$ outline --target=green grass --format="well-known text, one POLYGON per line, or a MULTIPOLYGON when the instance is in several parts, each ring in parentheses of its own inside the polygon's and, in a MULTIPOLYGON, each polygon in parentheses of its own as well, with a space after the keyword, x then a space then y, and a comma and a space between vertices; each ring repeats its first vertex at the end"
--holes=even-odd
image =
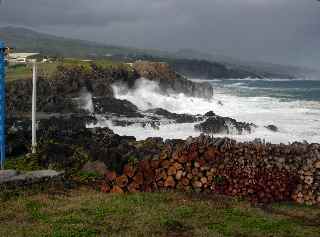
POLYGON ((23 65, 17 65, 13 66, 10 66, 6 68, 6 80, 17 80, 31 77, 32 75, 32 68, 31 66, 23 65))
MULTIPOLYGON (((24 79, 32 79, 32 65, 27 65, 19 64, 21 65, 8 66, 6 69, 6 80, 9 81, 24 79)), ((45 76, 47 77, 53 74, 57 67, 58 63, 39 63, 38 66, 38 75, 41 76, 45 76)))
POLYGON ((62 194, 52 194, 44 193, 31 196, 22 196, 0 203, 0 236, 43 236, 62 237, 81 236, 85 237, 92 236, 254 236, 258 237, 271 236, 276 237, 301 236, 320 237, 320 226, 318 220, 320 216, 320 208, 299 206, 290 204, 280 204, 269 206, 267 210, 253 207, 248 202, 216 196, 194 196, 187 194, 173 192, 163 193, 145 193, 125 195, 120 196, 100 193, 90 189, 82 188, 62 194))

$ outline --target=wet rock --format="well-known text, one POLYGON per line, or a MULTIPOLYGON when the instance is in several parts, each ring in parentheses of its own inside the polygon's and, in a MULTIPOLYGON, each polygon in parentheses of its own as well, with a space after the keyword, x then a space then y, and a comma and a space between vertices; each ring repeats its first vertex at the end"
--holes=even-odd
POLYGON ((120 127, 125 127, 133 125, 139 123, 137 122, 125 120, 112 120, 112 125, 120 127))
POLYGON ((93 98, 94 109, 96 113, 110 113, 115 114, 119 116, 136 117, 144 117, 138 111, 138 110, 137 106, 126 100, 121 100, 113 98, 109 98, 102 97, 98 98, 93 98))
POLYGON ((224 105, 223 102, 219 100, 217 103, 219 104, 217 105, 223 106, 224 105))
POLYGON ((203 116, 209 117, 213 117, 217 115, 212 111, 210 111, 204 114, 206 115, 203 116))
POLYGON ((279 130, 277 126, 273 125, 269 125, 264 127, 271 131, 275 132, 279 132, 277 131, 279 130))
POLYGON ((146 118, 146 120, 142 120, 136 119, 137 120, 132 120, 129 118, 122 118, 120 119, 113 119, 111 120, 113 125, 116 126, 126 127, 129 126, 134 125, 138 125, 144 128, 150 127, 156 130, 158 130, 160 127, 160 120, 155 120, 153 117, 152 120, 149 120, 149 118, 146 118))
MULTIPOLYGON (((210 116, 206 121, 201 123, 197 125, 195 125, 195 129, 205 133, 212 134, 218 133, 237 134, 241 134, 245 132, 249 132, 250 133, 255 126, 254 124, 251 124, 243 122, 239 122, 234 119, 227 117, 223 117, 215 115, 216 116, 210 116)), ((211 111, 209 115, 212 115, 211 111)))
POLYGON ((172 113, 164 109, 160 108, 155 108, 157 109, 151 109, 144 112, 150 113, 161 116, 167 119, 173 120, 177 123, 192 123, 197 122, 202 120, 202 117, 188 114, 182 114, 172 113))

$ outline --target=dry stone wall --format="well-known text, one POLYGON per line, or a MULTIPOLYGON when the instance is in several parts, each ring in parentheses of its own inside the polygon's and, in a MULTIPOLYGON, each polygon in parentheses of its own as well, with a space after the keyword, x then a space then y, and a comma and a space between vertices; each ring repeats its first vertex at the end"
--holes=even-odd
POLYGON ((122 193, 126 192, 157 191, 163 189, 175 189, 179 190, 222 194, 246 198, 252 202, 267 203, 281 201, 293 201, 310 205, 320 204, 320 144, 314 144, 294 143, 290 145, 276 145, 260 143, 241 143, 228 139, 215 139, 205 136, 200 136, 199 138, 191 139, 180 145, 166 144, 159 157, 153 159, 134 162, 126 165, 121 174, 109 171, 105 174, 105 178, 101 185, 101 191, 106 192, 122 193))

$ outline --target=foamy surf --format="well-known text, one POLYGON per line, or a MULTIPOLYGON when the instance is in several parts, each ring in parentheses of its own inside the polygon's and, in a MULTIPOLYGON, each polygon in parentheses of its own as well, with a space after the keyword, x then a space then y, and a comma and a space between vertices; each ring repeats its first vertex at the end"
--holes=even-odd
MULTIPOLYGON (((239 121, 250 122, 259 126, 252 133, 240 135, 216 134, 213 136, 226 136, 241 141, 250 141, 258 138, 267 142, 278 143, 287 143, 297 141, 320 142, 320 102, 316 101, 306 101, 296 100, 284 101, 278 98, 267 97, 265 96, 246 97, 233 95, 228 91, 218 88, 215 89, 214 97, 210 100, 188 97, 183 94, 161 94, 158 85, 154 82, 140 79, 133 90, 129 90, 118 85, 113 86, 116 98, 121 99, 125 99, 133 103, 141 110, 145 110, 157 108, 162 108, 175 113, 203 114, 211 110, 221 116, 225 116, 234 118, 239 121), (279 132, 273 132, 264 127, 271 124, 278 126, 279 132)), ((107 126, 120 135, 126 135, 135 136, 139 141, 148 137, 162 137, 165 139, 184 139, 190 136, 197 136, 201 133, 196 131, 193 123, 183 124, 161 123, 158 130, 151 127, 143 127, 136 124, 125 127, 115 126, 109 121, 100 121, 99 126, 107 126)))

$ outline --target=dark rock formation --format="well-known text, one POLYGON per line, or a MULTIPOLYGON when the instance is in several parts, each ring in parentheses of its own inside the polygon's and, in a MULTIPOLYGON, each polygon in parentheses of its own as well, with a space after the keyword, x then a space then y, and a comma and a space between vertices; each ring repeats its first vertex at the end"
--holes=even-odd
POLYGON ((55 80, 61 80, 67 82, 67 85, 73 85, 76 92, 78 92, 80 88, 85 87, 91 92, 94 97, 96 96, 113 97, 113 91, 110 85, 115 82, 123 82, 129 85, 133 85, 135 81, 139 76, 136 72, 130 69, 124 65, 120 64, 113 67, 104 67, 94 64, 89 67, 79 66, 62 66, 58 67, 56 72, 52 79, 55 80))
MULTIPOLYGON (((66 170, 67 175, 79 170, 89 161, 103 161, 109 169, 121 170, 125 164, 139 160, 148 156, 152 157, 160 152, 160 148, 163 146, 163 142, 158 139, 151 139, 138 143, 134 137, 117 135, 107 128, 99 128, 87 129, 85 124, 90 121, 94 122, 94 120, 86 116, 68 116, 63 117, 52 117, 39 120, 38 137, 38 153, 34 156, 26 156, 14 161, 23 166, 33 169, 43 169, 52 168, 58 170, 66 170)), ((7 153, 9 157, 12 156, 16 157, 25 155, 29 151, 31 144, 30 120, 21 120, 18 126, 10 129, 10 136, 8 136, 8 142, 7 153)))
MULTIPOLYGON (((72 101, 70 96, 67 95, 70 93, 75 94, 78 88, 80 92, 80 84, 77 89, 74 88, 78 86, 71 87, 64 81, 54 81, 54 82, 40 78, 37 83, 38 93, 37 103, 38 111, 47 112, 57 112, 61 113, 70 112, 74 112, 78 109, 76 104, 72 101)), ((30 112, 31 108, 32 84, 32 80, 20 80, 7 83, 6 88, 7 113, 9 117, 30 112)))
MULTIPOLYGON (((106 69, 93 65, 91 67, 87 68, 83 66, 68 66, 70 67, 59 66, 52 78, 39 78, 37 84, 37 108, 39 112, 56 113, 70 113, 83 112, 81 107, 75 98, 80 98, 85 90, 93 95, 91 96, 99 96, 105 98, 113 98, 113 92, 111 84, 117 81, 122 81, 132 85, 139 76, 125 67, 111 68, 106 69)), ((32 80, 18 80, 7 83, 7 110, 9 117, 19 115, 30 112, 31 107, 32 85, 32 80)))
POLYGON ((120 116, 135 117, 144 117, 138 112, 138 108, 135 105, 130 102, 126 100, 121 100, 113 98, 101 97, 97 98, 93 98, 94 109, 95 113, 101 114, 110 113, 120 116))
POLYGON ((112 118, 111 120, 113 125, 116 126, 126 127, 132 125, 139 125, 143 128, 150 127, 156 130, 157 130, 160 128, 161 122, 159 119, 152 118, 152 119, 147 118, 142 120, 137 119, 133 120, 129 119, 122 119, 112 118))
MULTIPOLYGON (((93 64, 90 66, 59 66, 53 76, 49 78, 39 78, 37 84, 38 91, 37 92, 37 108, 39 112, 54 113, 75 113, 84 112, 84 109, 79 102, 79 98, 82 96, 84 91, 91 94, 93 98, 98 97, 93 101, 98 103, 97 107, 103 111, 109 112, 111 103, 115 103, 113 107, 118 107, 125 108, 129 102, 125 102, 121 105, 121 101, 110 99, 108 102, 107 98, 114 98, 113 90, 111 86, 114 83, 122 83, 132 88, 138 78, 145 77, 159 82, 163 92, 178 93, 185 93, 186 95, 207 98, 211 98, 213 93, 212 87, 208 84, 194 83, 180 76, 170 69, 167 64, 143 62, 135 64, 134 68, 120 64, 118 66, 104 67, 93 64)), ((32 80, 18 80, 16 81, 8 82, 6 87, 7 97, 7 111, 8 117, 21 116, 29 115, 31 108, 32 84, 32 80)), ((133 113, 133 111, 127 113, 133 113)))
POLYGON ((257 73, 237 68, 232 68, 220 63, 203 60, 189 59, 178 59, 170 61, 170 65, 174 68, 173 69, 182 74, 194 78, 212 79, 217 78, 246 78, 250 77, 261 78, 261 76, 257 73))
POLYGON ((277 126, 273 125, 267 125, 269 126, 264 126, 271 131, 275 132, 279 132, 277 131, 279 130, 277 126))
POLYGON ((217 115, 212 111, 210 111, 206 113, 205 114, 204 116, 208 117, 212 117, 217 115))
POLYGON ((205 114, 205 116, 209 117, 207 120, 197 125, 195 125, 195 129, 196 129, 202 132, 210 134, 220 133, 235 134, 241 134, 245 132, 246 132, 250 133, 255 126, 256 125, 244 122, 239 122, 234 119, 228 117, 224 117, 216 115, 211 111, 205 114))
POLYGON ((164 109, 160 108, 155 108, 157 109, 151 109, 144 112, 150 113, 161 116, 167 119, 173 120, 177 123, 191 123, 198 122, 202 120, 203 120, 202 116, 198 116, 187 114, 182 114, 172 113, 164 109))
POLYGON ((142 77, 159 83, 160 87, 164 93, 183 93, 189 96, 204 98, 212 98, 213 94, 213 90, 212 86, 208 83, 196 83, 190 81, 173 71, 167 63, 143 62, 136 62, 133 67, 138 73, 142 77))

